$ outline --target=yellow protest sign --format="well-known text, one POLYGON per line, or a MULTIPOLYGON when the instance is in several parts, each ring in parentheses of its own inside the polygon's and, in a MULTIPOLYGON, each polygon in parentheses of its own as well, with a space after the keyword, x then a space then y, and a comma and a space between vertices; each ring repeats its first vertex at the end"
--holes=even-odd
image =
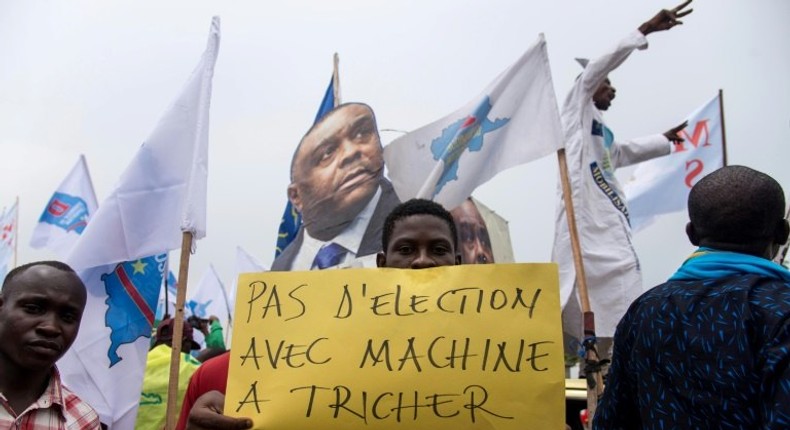
POLYGON ((362 269, 242 274, 239 281, 225 410, 226 415, 253 418, 255 428, 268 430, 332 428, 347 429, 421 428, 430 429, 564 429, 564 370, 557 269, 555 264, 500 264, 451 266, 420 270, 384 269, 362 269))

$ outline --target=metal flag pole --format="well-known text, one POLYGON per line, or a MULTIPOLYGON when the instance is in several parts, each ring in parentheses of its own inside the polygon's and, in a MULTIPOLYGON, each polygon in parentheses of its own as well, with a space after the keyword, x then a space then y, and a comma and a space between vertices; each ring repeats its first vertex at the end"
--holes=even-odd
POLYGON ((333 58, 333 73, 332 77, 333 83, 333 107, 336 107, 341 104, 340 84, 339 73, 339 57, 338 53, 334 53, 333 58))
MULTIPOLYGON (((787 256, 788 250, 790 247, 790 237, 778 250, 775 256, 773 261, 778 264, 783 265, 784 261, 787 256)), ((785 217, 785 221, 790 221, 790 207, 789 205, 785 217)))
POLYGON ((723 166, 728 166, 727 157, 727 148, 726 141, 725 122, 724 116, 723 97, 723 90, 719 88, 719 103, 721 126, 722 140, 722 144, 723 166))

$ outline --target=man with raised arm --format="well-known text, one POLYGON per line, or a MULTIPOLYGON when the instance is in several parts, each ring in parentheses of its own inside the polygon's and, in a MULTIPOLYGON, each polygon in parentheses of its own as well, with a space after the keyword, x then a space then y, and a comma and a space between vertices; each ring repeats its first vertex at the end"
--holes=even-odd
POLYGON ((693 186, 688 199, 689 222, 685 230, 691 243, 699 247, 667 282, 648 291, 634 302, 619 324, 615 335, 613 360, 605 390, 594 419, 595 429, 653 429, 694 428, 787 429, 790 422, 790 271, 771 260, 788 236, 790 228, 784 218, 785 196, 780 184, 767 175, 743 166, 727 166, 711 173, 693 186))
MULTIPOLYGON (((608 77, 635 49, 647 49, 646 36, 654 32, 668 30, 682 23, 680 19, 692 12, 689 0, 675 8, 661 11, 599 58, 584 63, 585 67, 566 98, 562 112, 570 185, 592 311, 595 312, 596 334, 611 341, 617 323, 629 304, 642 293, 642 281, 638 258, 632 245, 627 206, 621 187, 614 175, 615 168, 633 164, 670 153, 673 141, 677 143, 684 141, 678 134, 687 125, 682 124, 664 133, 628 141, 616 140, 611 130, 604 123, 603 114, 610 106, 616 92, 608 77)), ((555 237, 552 258, 560 267, 560 296, 563 307, 563 331, 572 338, 581 340, 582 322, 569 232, 564 202, 561 196, 558 200, 555 237)), ((601 352, 606 354, 609 342, 603 342, 601 352)))

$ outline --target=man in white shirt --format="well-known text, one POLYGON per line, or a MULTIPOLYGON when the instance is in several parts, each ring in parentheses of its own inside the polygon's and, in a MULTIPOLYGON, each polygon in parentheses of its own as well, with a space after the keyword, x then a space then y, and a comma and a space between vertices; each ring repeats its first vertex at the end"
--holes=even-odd
MULTIPOLYGON (((591 307, 595 315, 595 334, 600 338, 613 338, 616 325, 632 301, 642 293, 642 281, 638 258, 632 245, 628 211, 622 189, 613 173, 616 168, 633 164, 670 153, 673 142, 678 143, 684 141, 677 133, 686 127, 685 123, 663 133, 629 141, 617 141, 604 122, 602 112, 609 108, 616 92, 608 77, 634 50, 647 48, 647 34, 666 30, 683 23, 679 20, 693 11, 684 9, 692 0, 688 1, 673 9, 663 10, 630 34, 602 56, 587 63, 565 100, 562 113, 569 177, 591 307)), ((556 222, 557 227, 552 258, 560 266, 560 291, 563 308, 563 329, 567 336, 582 340, 582 317, 576 289, 574 268, 564 201, 559 197, 556 222)), ((603 344, 600 352, 606 353, 609 347, 603 344)))
POLYGON ((300 142, 292 159, 291 172, 292 181, 288 188, 288 197, 294 207, 302 213, 303 224, 294 240, 273 262, 272 270, 303 270, 322 269, 339 265, 351 265, 368 255, 368 265, 375 266, 374 256, 381 249, 380 239, 384 219, 391 209, 399 203, 390 183, 383 177, 384 165, 381 143, 373 111, 369 106, 359 103, 349 103, 338 106, 313 125, 300 142))

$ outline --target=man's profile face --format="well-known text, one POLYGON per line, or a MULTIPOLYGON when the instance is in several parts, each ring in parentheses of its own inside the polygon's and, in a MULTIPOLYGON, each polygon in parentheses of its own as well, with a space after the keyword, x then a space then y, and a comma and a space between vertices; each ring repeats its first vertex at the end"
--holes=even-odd
POLYGON ((377 256, 377 263, 378 267, 418 269, 460 264, 454 245, 454 238, 449 226, 446 221, 436 216, 424 214, 406 216, 396 221, 387 248, 377 256))
POLYGON ((361 104, 351 104, 341 106, 332 111, 313 127, 303 139, 294 157, 291 184, 288 188, 289 199, 302 214, 305 227, 312 236, 321 240, 329 240, 342 230, 365 206, 375 194, 383 173, 383 157, 381 144, 373 112, 368 106, 361 104))
POLYGON ((611 105, 612 100, 615 98, 616 90, 611 84, 611 82, 607 77, 602 84, 598 88, 593 95, 593 102, 597 109, 604 111, 608 110, 611 105))
POLYGON ((86 301, 86 290, 77 275, 44 265, 38 265, 29 268, 12 279, 6 286, 0 296, 0 356, 10 364, 22 369, 39 370, 48 370, 66 352, 76 338, 86 301))
POLYGON ((460 252, 462 264, 479 264, 494 263, 494 259, 489 235, 486 224, 474 203, 469 198, 460 205, 451 212, 455 221, 458 233, 459 254, 460 252))

